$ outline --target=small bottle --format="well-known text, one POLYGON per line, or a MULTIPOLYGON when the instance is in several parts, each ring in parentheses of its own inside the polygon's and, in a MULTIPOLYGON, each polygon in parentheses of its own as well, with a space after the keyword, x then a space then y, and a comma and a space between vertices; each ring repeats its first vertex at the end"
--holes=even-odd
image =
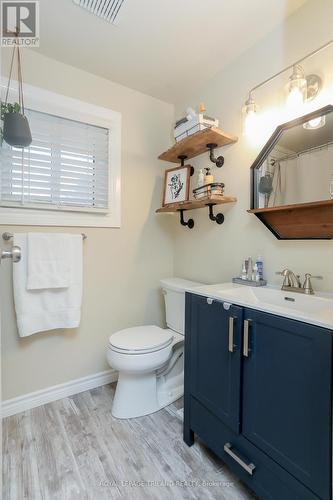
POLYGON ((205 175, 203 169, 200 169, 198 175, 197 184, 197 188, 202 187, 205 183, 205 175))
POLYGON ((248 267, 249 259, 247 256, 244 261, 245 263, 246 273, 248 273, 248 267))
POLYGON ((243 280, 247 280, 247 260, 245 259, 244 258, 242 266, 241 279, 243 280))
POLYGON ((260 276, 257 263, 255 263, 253 270, 254 277, 253 275, 253 277, 254 281, 259 282, 260 280, 260 276))
POLYGON ((205 113, 206 109, 204 104, 202 101, 199 105, 199 113, 201 114, 205 113))
POLYGON ((247 279, 251 281, 252 281, 253 277, 253 264, 252 257, 249 257, 248 260, 247 275, 247 279))
POLYGON ((209 167, 205 168, 206 172, 205 179, 205 185, 213 183, 213 174, 212 176, 211 171, 209 167))
POLYGON ((264 280, 264 267, 263 258, 260 254, 256 259, 256 264, 259 277, 259 281, 264 280))

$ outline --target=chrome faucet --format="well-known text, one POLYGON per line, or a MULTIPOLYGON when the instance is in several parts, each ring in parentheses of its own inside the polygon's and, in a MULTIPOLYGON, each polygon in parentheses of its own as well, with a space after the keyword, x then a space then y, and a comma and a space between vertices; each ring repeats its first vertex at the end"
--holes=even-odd
POLYGON ((324 278, 321 276, 314 276, 309 273, 305 273, 305 280, 302 286, 299 275, 295 275, 291 270, 286 269, 281 272, 275 273, 284 277, 283 283, 281 289, 281 290, 312 295, 314 294, 314 292, 311 281, 311 278, 320 279, 324 278))
POLYGON ((296 289, 299 291, 301 288, 300 276, 296 276, 292 271, 288 269, 284 269, 282 272, 278 272, 275 274, 282 275, 284 278, 281 290, 282 289, 283 290, 287 289, 290 290, 291 288, 296 289))

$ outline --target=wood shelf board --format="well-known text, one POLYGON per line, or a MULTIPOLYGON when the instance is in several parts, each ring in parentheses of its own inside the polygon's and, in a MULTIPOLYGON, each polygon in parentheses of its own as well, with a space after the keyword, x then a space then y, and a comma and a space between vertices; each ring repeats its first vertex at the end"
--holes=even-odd
POLYGON ((169 205, 160 208, 156 210, 156 213, 172 213, 176 212, 180 210, 190 210, 202 208, 208 206, 209 204, 218 205, 237 202, 237 198, 228 196, 219 197, 215 196, 215 197, 206 198, 198 200, 192 200, 185 202, 169 205))
POLYGON ((275 235, 279 239, 333 239, 333 200, 325 200, 323 201, 277 207, 273 207, 249 210, 248 213, 254 213, 275 235))
POLYGON ((333 199, 331 200, 325 200, 313 202, 297 204, 272 207, 252 209, 248 210, 249 213, 259 214, 262 213, 279 212, 298 209, 305 208, 309 209, 310 208, 323 207, 327 206, 328 207, 333 206, 333 199))
POLYGON ((238 141, 237 137, 226 133, 218 128, 212 127, 195 133, 174 144, 171 148, 159 155, 159 159, 179 164, 180 163, 179 156, 182 155, 186 155, 188 159, 192 158, 210 150, 207 149, 207 144, 212 143, 216 143, 218 148, 227 145, 232 144, 238 141))

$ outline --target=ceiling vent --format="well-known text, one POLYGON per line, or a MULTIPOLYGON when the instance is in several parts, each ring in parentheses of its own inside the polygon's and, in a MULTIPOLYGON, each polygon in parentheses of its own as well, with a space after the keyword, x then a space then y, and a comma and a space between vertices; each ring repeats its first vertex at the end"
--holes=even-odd
POLYGON ((76 5, 78 5, 93 14, 113 24, 117 24, 119 12, 125 0, 73 0, 76 5))

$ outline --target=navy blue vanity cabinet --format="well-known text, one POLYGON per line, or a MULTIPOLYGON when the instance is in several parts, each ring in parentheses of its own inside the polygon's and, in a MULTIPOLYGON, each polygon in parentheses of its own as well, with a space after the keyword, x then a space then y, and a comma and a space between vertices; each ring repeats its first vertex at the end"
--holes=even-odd
POLYGON ((191 340, 191 347, 188 351, 190 355, 188 362, 190 369, 190 378, 191 394, 224 423, 236 432, 239 432, 240 418, 240 377, 242 321, 242 308, 203 297, 187 294, 187 301, 192 303, 187 308, 187 313, 190 317, 186 319, 186 327, 191 331, 186 331, 185 339, 191 340))
POLYGON ((192 294, 186 293, 184 424, 184 440, 189 445, 193 444, 196 433, 225 463, 264 500, 332 500, 332 332, 326 329, 247 308, 227 304, 192 294))
POLYGON ((244 328, 248 329, 249 355, 243 357, 242 418, 242 435, 272 458, 290 473, 311 489, 321 498, 330 498, 331 479, 331 447, 332 343, 332 331, 296 321, 249 309, 244 309, 244 328))

